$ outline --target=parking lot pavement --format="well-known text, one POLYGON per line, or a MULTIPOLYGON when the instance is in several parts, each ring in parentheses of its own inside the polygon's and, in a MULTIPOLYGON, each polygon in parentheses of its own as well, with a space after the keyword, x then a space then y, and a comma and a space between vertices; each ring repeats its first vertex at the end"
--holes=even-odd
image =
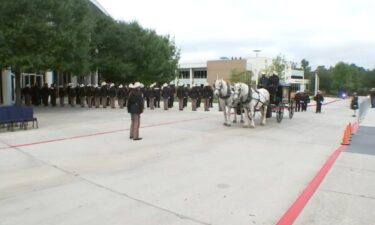
POLYGON ((238 123, 228 127, 223 126, 223 115, 216 108, 208 112, 187 110, 180 112, 176 107, 167 111, 159 109, 152 111, 148 109, 142 114, 140 134, 144 139, 137 142, 129 140, 129 116, 125 109, 47 108, 35 108, 40 128, 24 131, 0 132, 0 181, 0 224, 151 224, 275 224, 310 181, 339 144, 344 126, 352 120, 347 100, 339 100, 323 106, 323 114, 314 114, 312 107, 306 112, 296 112, 292 120, 287 117, 287 110, 283 122, 277 123, 275 117, 268 119, 266 126, 259 126, 260 120, 256 119, 256 129, 245 129, 238 123))

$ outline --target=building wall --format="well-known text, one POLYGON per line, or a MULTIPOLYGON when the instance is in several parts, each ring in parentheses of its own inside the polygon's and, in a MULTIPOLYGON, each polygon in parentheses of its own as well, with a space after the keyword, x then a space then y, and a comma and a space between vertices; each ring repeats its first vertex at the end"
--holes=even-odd
POLYGON ((230 75, 234 69, 237 72, 247 72, 246 61, 245 59, 236 59, 234 60, 221 60, 207 61, 207 81, 209 84, 213 84, 217 78, 217 77, 222 78, 229 81, 230 75))

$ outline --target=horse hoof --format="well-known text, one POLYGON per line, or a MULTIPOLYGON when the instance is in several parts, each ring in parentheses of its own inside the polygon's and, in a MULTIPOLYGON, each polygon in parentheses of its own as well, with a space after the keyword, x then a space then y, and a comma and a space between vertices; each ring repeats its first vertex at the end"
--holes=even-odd
POLYGON ((267 125, 264 123, 259 124, 262 126, 263 126, 267 125))
POLYGON ((244 120, 241 120, 240 123, 244 123, 244 120))
POLYGON ((234 123, 237 123, 237 121, 235 120, 231 121, 234 123))
POLYGON ((230 124, 225 123, 222 125, 229 127, 232 125, 230 124))
POLYGON ((244 125, 241 127, 245 128, 249 128, 249 126, 248 125, 244 125))
POLYGON ((255 128, 255 126, 250 126, 250 128, 255 128))

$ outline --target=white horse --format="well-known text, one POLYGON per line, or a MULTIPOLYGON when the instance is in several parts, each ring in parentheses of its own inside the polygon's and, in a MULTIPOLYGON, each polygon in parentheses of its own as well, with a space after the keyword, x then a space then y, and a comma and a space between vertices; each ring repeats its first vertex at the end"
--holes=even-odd
POLYGON ((234 93, 233 97, 234 101, 240 101, 243 105, 245 112, 245 122, 244 127, 249 127, 254 128, 255 126, 254 122, 255 112, 258 109, 261 113, 261 125, 266 125, 266 118, 267 108, 269 104, 270 98, 269 92, 265 89, 261 88, 262 89, 254 89, 244 83, 237 83, 234 87, 234 93))
MULTIPOLYGON (((215 82, 215 88, 214 93, 218 98, 219 103, 219 107, 222 107, 223 112, 224 116, 224 125, 227 126, 231 126, 230 119, 231 110, 232 108, 236 109, 237 103, 239 102, 234 101, 233 96, 234 93, 231 90, 230 86, 225 80, 221 79, 217 79, 215 82)), ((236 111, 235 109, 233 122, 236 123, 237 121, 236 111)), ((241 122, 243 122, 243 116, 241 112, 241 122)))

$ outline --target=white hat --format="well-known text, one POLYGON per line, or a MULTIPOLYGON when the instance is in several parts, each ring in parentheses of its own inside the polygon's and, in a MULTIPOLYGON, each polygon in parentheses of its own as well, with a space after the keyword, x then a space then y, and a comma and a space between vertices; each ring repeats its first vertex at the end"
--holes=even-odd
POLYGON ((123 85, 121 84, 120 83, 119 88, 123 88, 123 85))
POLYGON ((95 84, 94 86, 95 88, 98 87, 98 84, 95 84))
POLYGON ((163 87, 167 87, 168 85, 169 84, 165 83, 164 82, 163 87))
POLYGON ((110 87, 113 87, 115 85, 112 83, 111 82, 110 87))
POLYGON ((69 83, 68 86, 72 86, 72 83, 69 83))
POLYGON ((101 84, 102 86, 106 85, 106 82, 104 80, 101 84))
POLYGON ((91 87, 91 84, 87 84, 87 87, 91 87))
POLYGON ((179 83, 179 86, 182 87, 184 86, 184 83, 179 83))
POLYGON ((204 86, 210 86, 208 82, 205 82, 204 86))
POLYGON ((144 84, 142 83, 140 83, 140 88, 144 88, 144 84))
POLYGON ((135 88, 135 87, 131 82, 129 85, 130 90, 131 89, 135 88))
POLYGON ((86 85, 82 84, 81 83, 80 87, 84 87, 86 85))
POLYGON ((135 83, 133 87, 133 88, 137 88, 141 87, 141 83, 139 82, 135 82, 135 83))

